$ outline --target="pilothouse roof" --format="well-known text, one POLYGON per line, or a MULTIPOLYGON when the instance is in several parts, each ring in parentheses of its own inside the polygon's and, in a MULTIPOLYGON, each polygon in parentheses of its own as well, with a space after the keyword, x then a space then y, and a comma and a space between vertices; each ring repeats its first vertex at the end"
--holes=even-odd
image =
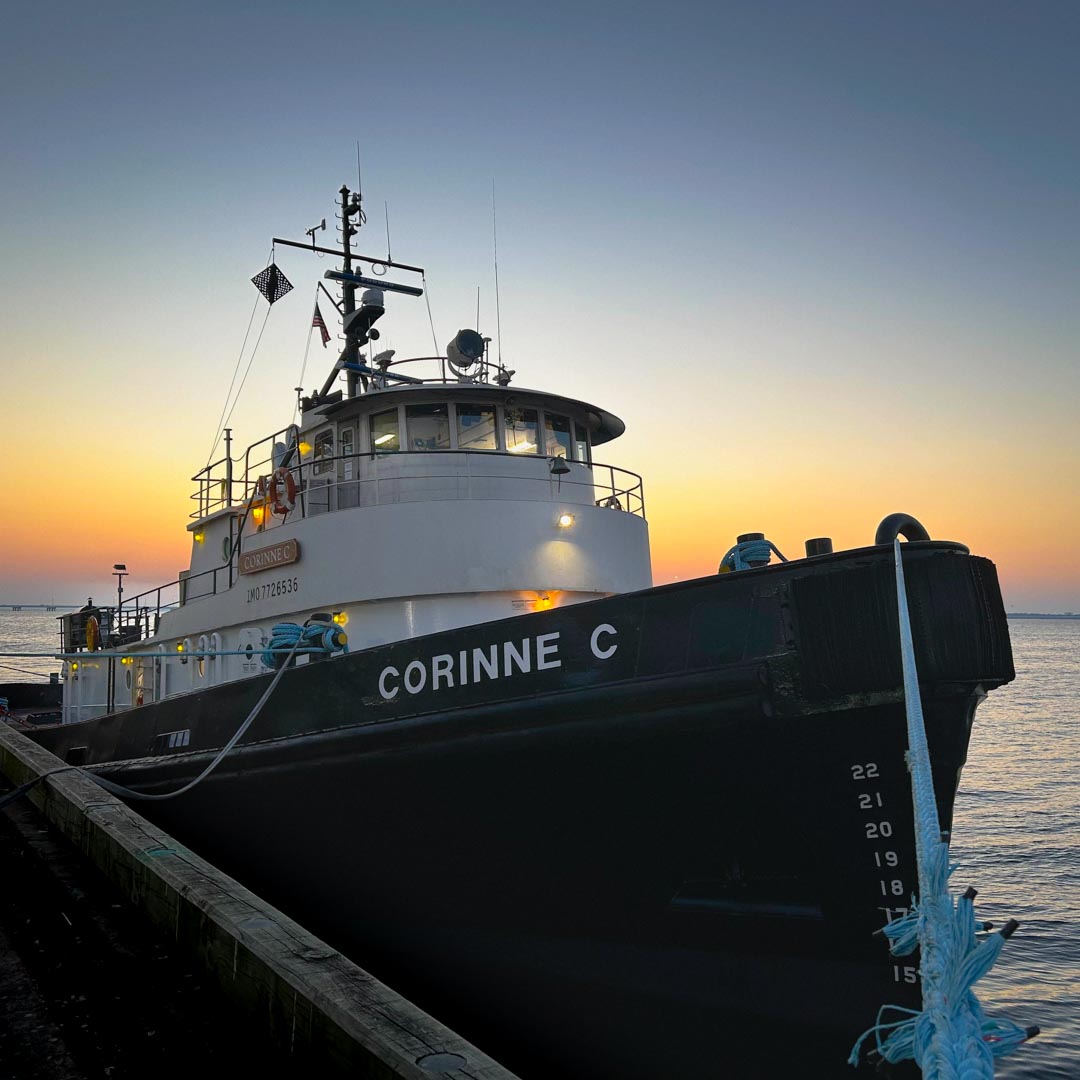
MULTIPOLYGON (((308 230, 310 245, 275 237, 274 243, 342 257, 342 270, 327 270, 323 277, 341 287, 342 298, 340 304, 323 288, 341 317, 345 343, 320 392, 300 400, 305 415, 314 410, 320 418, 339 420, 370 413, 384 406, 404 401, 462 402, 484 400, 507 406, 538 407, 567 414, 588 425, 593 445, 609 442, 625 432, 625 423, 614 414, 583 401, 548 392, 509 386, 515 373, 490 354, 490 339, 471 329, 462 329, 446 347, 446 355, 394 361, 394 349, 367 356, 377 351, 380 332, 375 325, 385 314, 384 292, 394 292, 419 298, 425 291, 418 285, 387 281, 382 275, 392 268, 401 273, 424 275, 423 267, 365 255, 353 251, 351 239, 365 222, 360 193, 340 188, 340 250, 314 245, 314 229, 308 230), (404 372, 401 368, 421 360, 437 361, 440 375, 432 379, 404 372), (343 399, 333 387, 343 373, 348 386, 343 399), (363 273, 364 263, 370 264, 371 277, 363 273)), ((306 415, 302 427, 311 428, 313 416, 306 415)))
POLYGON ((518 387, 507 387, 483 383, 450 381, 438 384, 431 383, 398 385, 382 389, 372 389, 357 397, 345 399, 322 410, 323 417, 339 420, 378 411, 390 405, 421 398, 425 401, 492 401, 505 406, 541 407, 569 414, 588 423, 593 446, 608 442, 624 434, 625 425, 622 419, 610 412, 583 401, 544 391, 518 387))

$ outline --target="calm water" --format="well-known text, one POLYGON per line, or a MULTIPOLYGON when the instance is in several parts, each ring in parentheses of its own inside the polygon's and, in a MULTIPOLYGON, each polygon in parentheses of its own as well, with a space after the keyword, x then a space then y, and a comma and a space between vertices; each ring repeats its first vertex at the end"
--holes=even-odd
MULTIPOLYGON (((992 694, 979 710, 955 814, 953 857, 960 866, 953 878, 954 886, 979 889, 978 914, 998 926, 1015 917, 1022 925, 977 991, 985 1010, 1025 1025, 1038 1024, 1043 1034, 998 1064, 998 1077, 1047 1080, 1080 1076, 1080 939, 1074 918, 1080 907, 1080 621, 1015 620, 1010 623, 1017 673, 1016 682, 992 694)), ((53 614, 0 612, 0 652, 45 651, 56 647, 56 624, 53 614)), ((56 661, 0 658, 0 682, 28 678, 12 667, 43 674, 57 668, 56 661)))
POLYGON ((1000 1063, 997 1075, 1010 1078, 1074 1078, 1080 1075, 1080 942, 1075 915, 1080 906, 1080 621, 1014 620, 1010 622, 1017 681, 992 694, 979 709, 957 803, 952 854, 960 866, 952 880, 960 888, 970 884, 979 890, 977 912, 1000 927, 1011 916, 1022 924, 991 972, 978 986, 985 1011, 1042 1028, 1042 1034, 1000 1063))

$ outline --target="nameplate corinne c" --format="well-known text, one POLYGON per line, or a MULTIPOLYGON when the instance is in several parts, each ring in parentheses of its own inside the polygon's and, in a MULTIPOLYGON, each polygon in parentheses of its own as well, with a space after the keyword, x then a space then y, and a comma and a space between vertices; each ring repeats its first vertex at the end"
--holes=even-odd
POLYGON ((289 540, 266 547, 241 552, 239 558, 239 571, 242 575, 260 572, 297 562, 300 556, 299 543, 295 540, 289 540))

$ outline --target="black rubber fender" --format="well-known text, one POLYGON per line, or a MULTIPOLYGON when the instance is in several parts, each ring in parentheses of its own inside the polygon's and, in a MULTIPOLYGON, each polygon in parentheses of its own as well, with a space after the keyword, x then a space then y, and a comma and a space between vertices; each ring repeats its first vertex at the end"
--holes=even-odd
POLYGON ((929 541, 931 538, 924 526, 913 516, 902 513, 894 513, 883 519, 877 528, 874 541, 875 545, 891 544, 898 535, 909 541, 929 541))

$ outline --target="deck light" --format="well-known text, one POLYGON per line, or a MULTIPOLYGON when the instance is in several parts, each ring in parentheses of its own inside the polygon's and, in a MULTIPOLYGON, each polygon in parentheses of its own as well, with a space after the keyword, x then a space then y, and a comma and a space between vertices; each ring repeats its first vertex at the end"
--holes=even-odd
POLYGON ((70 666, 72 673, 78 670, 79 666, 78 662, 72 662, 70 666))
POLYGON ((510 453, 530 453, 536 450, 536 444, 532 442, 522 442, 508 448, 510 453))
POLYGON ((560 514, 556 523, 559 528, 563 529, 567 529, 573 526, 575 519, 573 514, 566 512, 560 514))
POLYGON ((305 441, 301 441, 298 446, 301 455, 306 455, 310 453, 312 449, 312 445, 305 441))
POLYGON ((384 445, 392 440, 396 437, 396 433, 387 433, 378 437, 374 441, 376 446, 384 445))
POLYGON ((183 642, 178 642, 175 650, 179 653, 184 653, 184 646, 183 642))
POLYGON ((332 621, 339 626, 345 626, 348 622, 348 614, 343 611, 339 611, 332 614, 332 621))
POLYGON ((251 513, 253 521, 256 526, 261 527, 263 523, 265 512, 265 508, 260 505, 252 508, 251 513))
POLYGON ((125 666, 131 666, 133 663, 133 658, 129 656, 125 656, 121 658, 121 664, 125 666))
POLYGON ((198 544, 202 544, 205 540, 205 533, 203 530, 199 530, 194 533, 194 541, 198 544))

